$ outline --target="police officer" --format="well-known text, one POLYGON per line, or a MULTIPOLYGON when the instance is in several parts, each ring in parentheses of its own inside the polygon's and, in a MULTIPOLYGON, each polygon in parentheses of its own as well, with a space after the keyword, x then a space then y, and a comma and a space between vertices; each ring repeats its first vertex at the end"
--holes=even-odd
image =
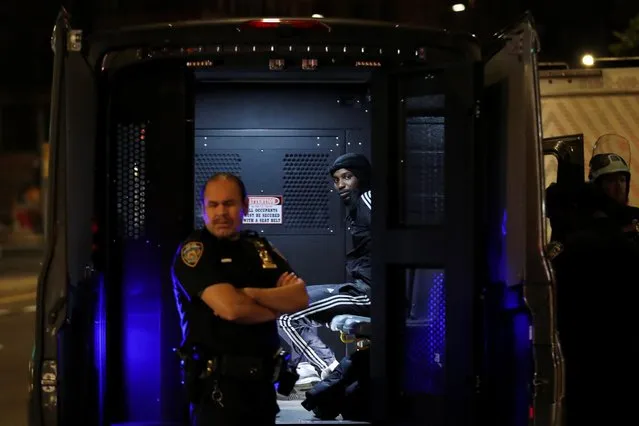
POLYGON ((629 237, 639 243, 639 209, 629 205, 629 198, 631 174, 630 168, 626 162, 621 156, 614 153, 595 154, 590 161, 590 170, 589 175, 590 181, 606 195, 615 205, 616 209, 612 212, 621 223, 623 229, 629 237))
POLYGON ((554 242, 549 252, 557 282, 556 291, 557 321, 561 346, 565 361, 566 395, 564 404, 567 416, 565 425, 572 426, 600 420, 606 424, 620 423, 634 414, 638 393, 635 385, 639 380, 639 346, 634 336, 639 325, 636 313, 636 301, 631 295, 637 283, 636 270, 639 259, 638 246, 628 239, 616 220, 598 205, 579 206, 582 217, 567 234, 563 243, 554 242), (621 382, 630 388, 619 388, 621 382))
POLYGON ((334 353, 318 336, 317 328, 323 324, 330 323, 333 317, 344 314, 370 316, 371 256, 371 221, 372 199, 370 184, 371 166, 367 158, 361 154, 349 153, 337 158, 328 172, 333 180, 335 188, 347 210, 346 222, 352 239, 352 248, 346 255, 346 269, 353 281, 349 283, 337 284, 313 285, 308 287, 310 302, 308 308, 292 314, 284 315, 278 321, 281 337, 290 345, 292 356, 291 361, 300 377, 296 387, 298 391, 305 390, 326 377, 339 365, 334 353))
POLYGON ((637 239, 639 228, 639 209, 628 205, 629 199, 631 172, 627 163, 620 155, 613 153, 601 153, 593 156, 589 164, 589 182, 577 184, 562 184, 554 183, 549 186, 546 192, 546 209, 551 222, 552 230, 552 239, 556 242, 563 242, 567 233, 582 226, 577 223, 588 218, 588 209, 593 207, 598 215, 605 215, 617 222, 620 227, 633 239, 637 239))
POLYGON ((636 285, 636 265, 639 261, 639 246, 628 236, 634 226, 627 227, 633 213, 628 205, 630 171, 625 161, 615 153, 595 154, 590 163, 589 182, 566 190, 561 194, 571 214, 566 215, 561 240, 549 243, 547 254, 553 265, 557 282, 556 290, 557 322, 563 355, 565 359, 566 395, 564 402, 567 426, 605 419, 607 423, 619 422, 631 415, 638 394, 634 390, 615 392, 600 391, 606 389, 615 389, 621 376, 628 383, 636 383, 639 379, 639 371, 636 360, 639 356, 639 346, 631 339, 616 336, 634 335, 639 324, 634 313, 636 302, 625 293, 636 285))
POLYGON ((281 313, 294 312, 307 307, 308 299, 304 281, 295 275, 283 257, 276 252, 265 239, 253 232, 240 231, 242 220, 248 208, 246 189, 242 181, 232 174, 218 173, 210 178, 202 189, 201 198, 205 227, 195 231, 180 245, 173 264, 174 292, 182 321, 183 343, 179 351, 185 370, 185 380, 191 404, 191 425, 273 425, 278 411, 274 385, 274 377, 278 366, 279 342, 276 320, 281 313))
POLYGON ((627 205, 629 201, 630 180, 631 174, 627 162, 620 156, 613 153, 594 154, 589 164, 590 169, 589 174, 589 179, 592 183, 601 188, 608 197, 622 205, 627 205))

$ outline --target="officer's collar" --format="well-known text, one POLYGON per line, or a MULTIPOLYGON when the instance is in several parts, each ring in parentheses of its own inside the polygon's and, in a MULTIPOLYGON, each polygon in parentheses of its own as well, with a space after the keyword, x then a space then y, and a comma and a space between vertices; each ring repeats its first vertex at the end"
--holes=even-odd
POLYGON ((217 237, 210 232, 206 226, 205 225, 202 229, 202 233, 206 239, 208 239, 215 242, 222 243, 232 243, 237 241, 241 238, 242 234, 242 232, 241 232, 237 234, 237 238, 229 239, 221 239, 217 237))

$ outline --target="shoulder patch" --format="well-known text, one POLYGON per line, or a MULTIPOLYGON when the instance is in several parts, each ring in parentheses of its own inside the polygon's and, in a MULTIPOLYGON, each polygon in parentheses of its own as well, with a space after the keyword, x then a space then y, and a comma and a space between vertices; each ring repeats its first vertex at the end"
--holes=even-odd
POLYGON ((547 245, 546 250, 546 255, 550 261, 554 260, 557 256, 563 252, 564 248, 563 244, 559 243, 561 242, 552 241, 547 245))
POLYGON ((183 263, 190 267, 195 267, 198 263, 202 256, 204 247, 202 243, 197 241, 192 241, 185 243, 181 250, 181 256, 183 263))

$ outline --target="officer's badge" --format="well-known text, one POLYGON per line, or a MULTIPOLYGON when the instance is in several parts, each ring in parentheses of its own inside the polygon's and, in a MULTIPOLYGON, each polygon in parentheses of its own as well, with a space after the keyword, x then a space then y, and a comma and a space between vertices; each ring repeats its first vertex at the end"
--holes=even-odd
POLYGON ((191 267, 195 267, 198 263, 203 253, 203 244, 200 242, 187 242, 182 248, 181 253, 181 257, 183 261, 187 266, 191 267))
POLYGON ((556 241, 552 241, 547 245, 546 250, 546 255, 550 261, 554 260, 557 256, 563 252, 564 248, 563 244, 560 244, 562 243, 556 241))
POLYGON ((252 242, 255 247, 262 262, 262 269, 276 269, 277 265, 273 261, 264 244, 261 239, 257 238, 252 240, 252 242))

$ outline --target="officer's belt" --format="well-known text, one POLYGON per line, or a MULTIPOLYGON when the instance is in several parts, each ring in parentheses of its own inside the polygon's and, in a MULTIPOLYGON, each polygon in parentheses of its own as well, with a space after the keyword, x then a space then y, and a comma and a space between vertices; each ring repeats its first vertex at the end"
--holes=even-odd
POLYGON ((221 355, 206 360, 206 365, 201 378, 212 377, 233 378, 243 380, 272 380, 275 369, 275 362, 274 358, 264 357, 221 355))

